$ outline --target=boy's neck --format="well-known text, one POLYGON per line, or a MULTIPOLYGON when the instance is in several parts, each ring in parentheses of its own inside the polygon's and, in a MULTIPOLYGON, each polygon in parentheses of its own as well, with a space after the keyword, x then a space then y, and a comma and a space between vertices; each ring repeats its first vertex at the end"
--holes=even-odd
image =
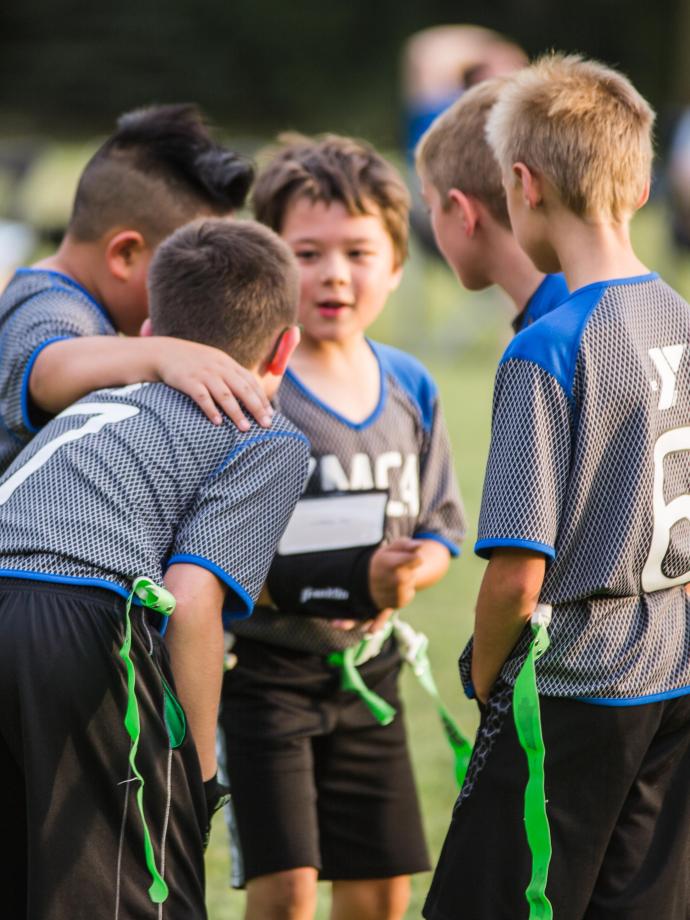
POLYGON ((550 223, 550 240, 565 276, 568 288, 571 292, 591 283, 646 274, 649 270, 634 252, 630 238, 628 220, 617 224, 583 219, 561 208, 550 223))
POLYGON ((100 295, 100 286, 95 278, 86 268, 91 258, 90 254, 85 252, 86 248, 94 245, 77 243, 66 236, 56 253, 35 263, 33 267, 37 269, 43 269, 58 272, 67 276, 89 292, 98 302, 102 302, 100 295))
POLYGON ((341 340, 331 340, 315 339, 303 332, 301 340, 294 354, 291 365, 297 367, 301 364, 318 365, 328 368, 354 362, 363 355, 369 355, 370 351, 363 333, 341 340))
POLYGON ((491 280, 505 292, 513 302, 518 313, 523 310, 545 277, 544 273, 538 270, 509 231, 501 241, 497 240, 501 245, 492 248, 492 257, 490 269, 491 280))

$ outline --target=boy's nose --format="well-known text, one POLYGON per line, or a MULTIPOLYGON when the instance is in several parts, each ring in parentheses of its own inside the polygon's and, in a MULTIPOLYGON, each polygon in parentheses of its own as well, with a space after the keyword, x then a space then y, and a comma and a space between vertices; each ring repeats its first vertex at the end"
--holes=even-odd
POLYGON ((341 285, 348 284, 350 280, 350 270, 348 261, 346 257, 339 253, 333 253, 323 260, 322 267, 321 281, 326 284, 335 285, 341 285))

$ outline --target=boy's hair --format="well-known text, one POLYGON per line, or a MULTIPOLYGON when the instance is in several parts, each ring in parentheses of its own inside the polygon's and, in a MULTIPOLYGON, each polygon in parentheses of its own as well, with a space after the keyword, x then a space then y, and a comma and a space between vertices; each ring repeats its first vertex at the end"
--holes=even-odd
POLYGON ((550 54, 516 74, 506 83, 488 117, 487 136, 504 174, 510 175, 513 163, 522 162, 536 173, 545 176, 554 186, 563 204, 579 216, 602 216, 618 221, 633 213, 639 204, 651 173, 653 111, 626 77, 601 63, 573 55, 550 54))
POLYGON ((260 170, 252 195, 255 218, 281 233, 286 211, 296 198, 306 197, 313 202, 341 202, 351 216, 371 215, 373 205, 378 211, 385 228, 392 241, 397 265, 401 265, 407 254, 409 209, 410 201, 408 190, 396 169, 369 144, 351 138, 328 134, 314 139, 290 133, 279 138, 282 144, 266 167, 260 170))
POLYGON ((223 215, 243 205, 255 172, 251 162, 213 141, 200 111, 192 104, 176 104, 139 109, 122 115, 117 121, 117 129, 101 146, 87 164, 80 178, 67 233, 82 242, 95 241, 114 226, 138 229, 150 244, 155 244, 184 222, 203 213, 223 215))
POLYGON ((252 367, 265 357, 274 336, 284 327, 294 324, 299 300, 299 275, 296 261, 289 247, 271 230, 252 221, 233 221, 211 218, 194 221, 180 228, 161 244, 154 257, 149 272, 150 316, 154 334, 176 337, 217 347, 230 354, 243 366, 252 367))
POLYGON ((436 119, 422 137, 416 149, 416 160, 418 171, 431 182, 438 192, 444 209, 451 205, 447 194, 454 188, 477 199, 485 205, 493 217, 508 229, 510 224, 500 169, 485 136, 487 118, 506 81, 506 77, 497 77, 482 82, 468 91, 436 119))

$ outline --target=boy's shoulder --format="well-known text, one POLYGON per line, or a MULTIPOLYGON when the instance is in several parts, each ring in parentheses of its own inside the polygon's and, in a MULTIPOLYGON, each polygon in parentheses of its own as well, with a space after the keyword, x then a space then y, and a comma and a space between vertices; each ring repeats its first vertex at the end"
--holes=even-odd
POLYGON ((111 320, 105 308, 81 285, 70 277, 54 270, 29 268, 20 268, 15 273, 0 297, 0 323, 29 302, 36 302, 36 318, 58 310, 63 315, 66 310, 80 313, 89 312, 103 327, 104 332, 115 331, 111 320))
POLYGON ((532 295, 523 309, 515 318, 512 324, 514 330, 517 334, 560 305, 568 298, 569 293, 563 273, 546 274, 532 295))
POLYGON ((499 367, 512 360, 523 360, 539 366, 557 381, 569 397, 572 395, 577 359, 584 332, 597 307, 606 299, 607 295, 618 289, 653 282, 663 285, 655 272, 642 276, 594 282, 578 289, 569 295, 557 306, 518 333, 508 346, 501 359, 499 367))
POLYGON ((435 408, 438 397, 438 388, 429 370, 414 356, 397 348, 374 341, 368 340, 384 374, 392 378, 399 386, 418 411, 425 429, 428 430, 432 427, 435 408))

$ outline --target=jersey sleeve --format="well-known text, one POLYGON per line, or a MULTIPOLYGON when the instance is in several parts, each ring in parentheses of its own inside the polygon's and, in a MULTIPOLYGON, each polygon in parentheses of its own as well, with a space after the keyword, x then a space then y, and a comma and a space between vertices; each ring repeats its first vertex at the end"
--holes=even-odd
POLYGON ((483 493, 475 552, 488 559, 494 547, 521 547, 538 551, 553 559, 556 553, 556 540, 571 462, 572 410, 568 396, 556 378, 532 361, 512 358, 499 365, 494 394, 491 441, 483 493))
POLYGON ((308 470, 309 444, 301 433, 267 433, 237 446, 200 489, 192 505, 177 530, 168 564, 191 563, 211 570, 227 587, 224 615, 226 619, 249 616, 266 578, 277 545, 304 487, 308 470))
POLYGON ((19 440, 26 443, 51 417, 32 404, 29 391, 29 378, 35 362, 42 349, 54 342, 66 338, 107 334, 114 330, 97 309, 79 298, 60 289, 48 289, 28 299, 9 316, 0 334, 0 416, 6 428, 19 440))
POLYGON ((414 534, 416 538, 437 540, 447 547, 452 556, 458 556, 466 531, 466 518, 456 479, 449 438, 439 399, 435 397, 432 421, 420 459, 420 508, 414 534))

